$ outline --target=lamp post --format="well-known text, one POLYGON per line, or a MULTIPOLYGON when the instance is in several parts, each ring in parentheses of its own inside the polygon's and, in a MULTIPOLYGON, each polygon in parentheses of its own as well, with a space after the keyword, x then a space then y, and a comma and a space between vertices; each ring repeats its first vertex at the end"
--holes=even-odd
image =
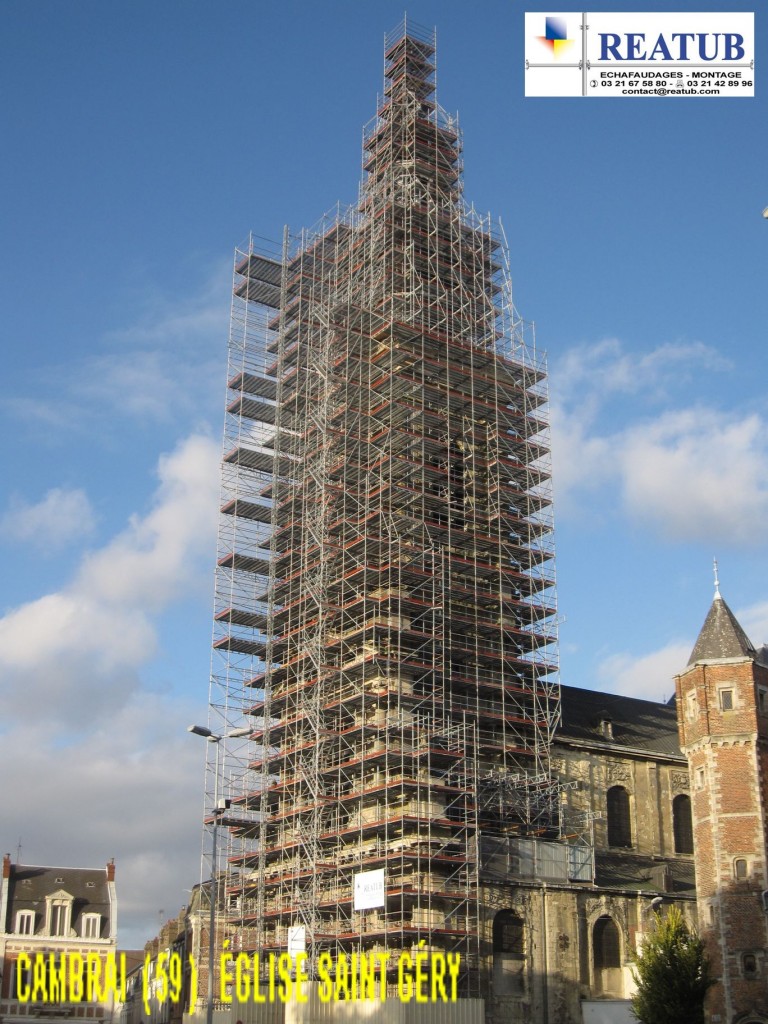
POLYGON ((215 960, 215 946, 214 939, 216 924, 217 882, 217 840, 219 817, 222 808, 219 807, 218 785, 219 775, 219 745, 222 739, 240 738, 250 734, 252 730, 248 727, 238 728, 222 734, 216 734, 206 726, 190 725, 187 731, 205 738, 210 743, 215 744, 216 752, 214 786, 210 892, 208 970, 206 1016, 206 1024, 213 1024, 213 1011, 214 1001, 213 984, 215 960))

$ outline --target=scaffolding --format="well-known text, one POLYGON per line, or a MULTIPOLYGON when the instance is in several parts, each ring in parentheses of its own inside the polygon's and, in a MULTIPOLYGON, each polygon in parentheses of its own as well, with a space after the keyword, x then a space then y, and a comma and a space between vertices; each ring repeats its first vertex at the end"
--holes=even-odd
POLYGON ((206 791, 230 798, 226 893, 233 949, 286 950, 289 928, 301 927, 311 966, 320 953, 408 949, 423 940, 427 949, 461 953, 463 994, 480 995, 487 936, 481 837, 557 837, 560 801, 549 772, 548 749, 559 716, 545 364, 513 306, 503 241, 495 227, 463 202, 459 124, 434 99, 434 35, 407 24, 385 39, 385 89, 375 120, 364 131, 364 178, 358 203, 274 248, 252 238, 235 259, 211 693, 211 726, 219 736, 253 721, 249 760, 225 741, 206 791), (354 877, 373 869, 384 869, 386 900, 381 908, 354 909, 354 877))

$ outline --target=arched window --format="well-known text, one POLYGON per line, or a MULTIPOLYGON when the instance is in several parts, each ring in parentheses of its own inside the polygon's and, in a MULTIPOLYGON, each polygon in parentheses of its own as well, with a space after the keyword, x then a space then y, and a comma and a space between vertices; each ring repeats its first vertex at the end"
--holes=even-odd
POLYGON ((613 920, 608 915, 600 917, 596 922, 593 931, 593 959, 596 991, 603 994, 620 995, 622 991, 621 962, 621 943, 619 929, 613 920))
POLYGON ((620 951, 620 937, 618 928, 613 920, 608 916, 603 916, 596 921, 593 934, 594 958, 595 969, 600 970, 608 968, 617 968, 621 966, 620 951))
POLYGON ((512 910, 501 910, 496 915, 493 922, 493 987, 496 995, 507 995, 524 994, 525 944, 525 931, 523 919, 512 910))
POLYGON ((612 786, 607 793, 607 818, 608 846, 613 847, 632 847, 632 834, 630 814, 630 804, 629 795, 623 786, 612 786))
POLYGON ((674 848, 676 853, 690 854, 694 853, 691 805, 690 797, 685 794, 680 794, 674 798, 672 807, 673 815, 674 848))
POLYGON ((493 926, 493 948, 494 954, 501 953, 519 961, 524 958, 524 922, 513 910, 502 910, 495 915, 493 926))

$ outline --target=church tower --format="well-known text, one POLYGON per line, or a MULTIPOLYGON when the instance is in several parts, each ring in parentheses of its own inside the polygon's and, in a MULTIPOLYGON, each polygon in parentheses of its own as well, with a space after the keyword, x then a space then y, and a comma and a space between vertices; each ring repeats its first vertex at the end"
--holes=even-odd
POLYGON ((706 1020, 726 1024, 751 1024, 768 1020, 765 1014, 768 1003, 768 896, 766 812, 768 779, 768 649, 756 650, 721 595, 717 583, 714 599, 685 670, 675 679, 681 748, 688 759, 691 785, 699 927, 706 940, 718 984, 709 993, 706 1020))
MULTIPOLYGON (((337 209, 314 230, 286 236, 280 253, 253 243, 235 258, 211 692, 211 729, 223 742, 209 757, 207 823, 227 825, 227 925, 245 951, 306 953, 311 978, 320 976, 319 965, 358 953, 391 955, 386 983, 396 986, 398 955, 421 947, 459 958, 458 994, 474 999, 487 993, 493 945, 514 946, 514 927, 493 931, 499 898, 486 879, 486 846, 521 837, 559 837, 560 802, 549 768, 549 748, 559 714, 545 365, 512 303, 503 238, 462 199, 461 138, 457 121, 436 105, 434 34, 405 22, 385 40, 385 90, 364 137, 364 177, 358 205, 345 213, 337 209), (243 755, 233 743, 250 721, 250 753, 243 755), (226 819, 219 814, 218 796, 232 802, 226 819)), ((211 830, 209 862, 215 875, 217 847, 211 830)))

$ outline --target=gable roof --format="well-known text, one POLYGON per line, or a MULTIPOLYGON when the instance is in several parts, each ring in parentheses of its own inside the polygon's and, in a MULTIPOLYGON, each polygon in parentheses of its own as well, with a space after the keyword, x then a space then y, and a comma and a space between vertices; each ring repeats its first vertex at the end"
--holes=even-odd
POLYGON ((714 661, 723 659, 744 658, 754 659, 757 652, 731 610, 718 591, 716 594, 688 661, 688 666, 704 661, 714 661))

